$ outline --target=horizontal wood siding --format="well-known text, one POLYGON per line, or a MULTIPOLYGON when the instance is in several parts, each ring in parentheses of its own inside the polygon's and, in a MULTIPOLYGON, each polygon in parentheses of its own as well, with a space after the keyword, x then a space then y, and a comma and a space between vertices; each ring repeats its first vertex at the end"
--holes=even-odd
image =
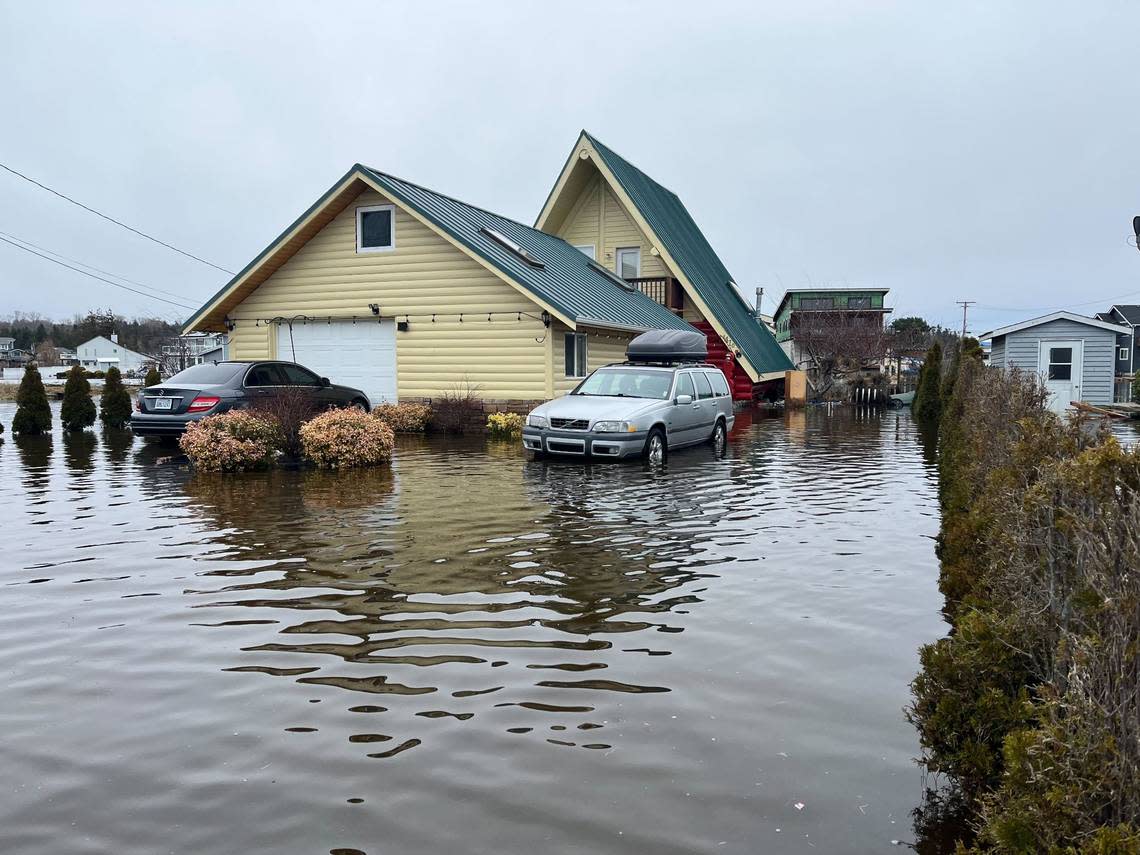
POLYGON ((272 334, 255 319, 301 315, 370 318, 369 303, 380 304, 382 316, 409 320, 409 331, 397 333, 397 391, 401 398, 435 397, 468 380, 481 397, 496 400, 544 398, 546 385, 544 332, 537 305, 397 206, 395 222, 395 249, 385 253, 356 253, 355 208, 392 202, 381 194, 366 189, 230 313, 238 325, 230 336, 232 357, 239 360, 274 357, 272 334))
POLYGON ((575 202, 567 219, 558 232, 558 236, 575 245, 594 244, 597 262, 615 271, 615 254, 617 247, 641 247, 641 277, 672 276, 660 257, 651 255, 650 250, 653 244, 634 222, 621 203, 599 176, 587 185, 575 202))
MULTIPOLYGON (((587 359, 589 370, 593 371, 605 364, 625 361, 627 348, 632 335, 614 331, 580 329, 588 335, 587 348, 587 359)), ((570 332, 569 328, 558 322, 554 322, 551 327, 553 351, 554 396, 564 395, 576 386, 581 378, 567 378, 565 370, 565 333, 570 332)))
POLYGON ((1084 342, 1083 351, 1083 365, 1080 394, 1081 400, 1095 404, 1113 403, 1113 393, 1115 332, 1061 319, 1014 332, 1005 336, 1005 367, 1016 367, 1026 371, 1038 371, 1040 343, 1044 341, 1080 340, 1084 342))
POLYGON ((991 343, 991 351, 989 364, 994 367, 1005 368, 1005 336, 994 339, 991 343))

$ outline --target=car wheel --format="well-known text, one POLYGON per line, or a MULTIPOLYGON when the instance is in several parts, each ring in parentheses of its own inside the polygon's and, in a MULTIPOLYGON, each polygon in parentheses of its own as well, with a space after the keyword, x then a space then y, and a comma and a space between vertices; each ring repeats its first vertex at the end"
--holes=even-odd
POLYGON ((370 412, 370 408, 368 402, 362 399, 356 398, 348 406, 349 409, 355 409, 366 413, 370 412))
POLYGON ((727 446, 727 434, 725 424, 722 420, 718 420, 715 425, 710 441, 716 455, 721 456, 725 453, 727 446))
POLYGON ((643 452, 644 459, 652 465, 659 465, 665 462, 668 450, 666 436, 664 431, 661 427, 656 427, 651 430, 646 442, 643 452))

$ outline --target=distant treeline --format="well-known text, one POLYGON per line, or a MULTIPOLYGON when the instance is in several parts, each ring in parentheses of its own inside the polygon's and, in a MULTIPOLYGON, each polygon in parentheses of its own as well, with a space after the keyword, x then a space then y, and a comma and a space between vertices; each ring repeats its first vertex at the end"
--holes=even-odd
POLYGON ((27 313, 16 312, 5 318, 0 318, 0 335, 15 338, 15 347, 33 352, 46 342, 58 347, 73 349, 96 336, 107 336, 117 332, 121 344, 128 349, 148 355, 160 353, 162 344, 179 334, 179 324, 156 318, 126 318, 108 310, 91 310, 84 315, 77 315, 70 321, 62 322, 27 313))
POLYGON ((956 833, 971 852, 1119 855, 1140 852, 1140 449, 1124 449, 1101 425, 1079 419, 1063 421, 1046 408, 1046 391, 1037 375, 984 367, 975 341, 952 348, 946 371, 937 346, 928 354, 915 404, 915 416, 937 447, 942 518, 938 550, 950 635, 921 649, 922 670, 914 682, 910 717, 918 729, 926 768, 952 784, 917 812, 920 838, 944 837, 955 814, 964 819, 956 833))

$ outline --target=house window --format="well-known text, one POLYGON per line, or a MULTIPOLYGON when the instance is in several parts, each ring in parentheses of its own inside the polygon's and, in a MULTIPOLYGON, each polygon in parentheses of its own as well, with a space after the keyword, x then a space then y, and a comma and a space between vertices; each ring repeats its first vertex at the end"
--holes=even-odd
POLYGON ((1073 349, 1069 347, 1050 347, 1047 380, 1072 380, 1072 369, 1073 349))
POLYGON ((1121 361, 1127 361, 1129 358, 1129 348, 1125 347, 1119 347, 1118 359, 1121 361))
POLYGON ((638 278, 640 274, 640 247, 635 247, 617 248, 615 255, 615 270, 620 277, 624 279, 638 278))
POLYGON ((357 252, 361 253, 390 251, 395 248, 394 231, 395 207, 391 204, 356 208, 356 221, 357 252))
POLYGON ((831 311, 834 307, 833 301, 831 297, 816 298, 809 298, 805 297, 800 299, 799 306, 800 310, 813 311, 831 311))
POLYGON ((847 299, 847 309, 868 309, 872 308, 871 301, 871 297, 867 296, 849 296, 847 299))
POLYGON ((565 373, 567 378, 581 378, 586 376, 588 372, 587 335, 579 333, 565 333, 565 373))
POLYGON ((592 260, 596 260, 595 248, 595 244, 586 244, 582 245, 574 245, 574 248, 580 251, 592 260))

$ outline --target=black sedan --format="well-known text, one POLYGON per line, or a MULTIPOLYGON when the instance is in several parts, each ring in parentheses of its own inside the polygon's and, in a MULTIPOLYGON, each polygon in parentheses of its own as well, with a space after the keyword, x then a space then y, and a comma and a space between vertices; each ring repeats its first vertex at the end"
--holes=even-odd
POLYGON ((145 388, 138 393, 130 424, 133 432, 141 436, 178 437, 192 421, 231 410, 256 408, 284 390, 293 395, 297 389, 309 397, 314 411, 355 406, 369 411, 369 402, 365 393, 357 389, 330 384, 330 380, 294 363, 278 361, 254 362, 225 361, 204 363, 187 368, 160 384, 145 388))

